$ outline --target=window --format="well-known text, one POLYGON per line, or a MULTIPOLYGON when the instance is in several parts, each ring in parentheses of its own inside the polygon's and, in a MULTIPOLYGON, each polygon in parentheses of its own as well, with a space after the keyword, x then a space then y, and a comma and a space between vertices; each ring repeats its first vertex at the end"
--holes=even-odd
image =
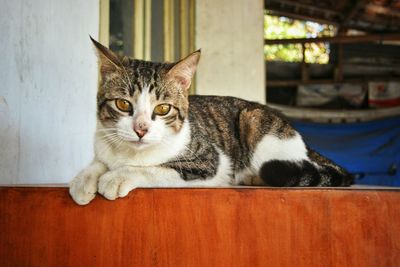
MULTIPOLYGON (((336 29, 333 25, 321 24, 309 21, 298 20, 285 17, 273 16, 268 14, 268 10, 264 14, 264 39, 280 39, 303 38, 329 37, 335 35, 336 29)), ((265 45, 264 48, 265 59, 269 61, 276 61, 299 62, 303 61, 303 48, 301 44, 278 44, 274 45, 265 45)), ((325 64, 329 62, 329 43, 308 43, 304 45, 305 50, 304 53, 306 63, 314 63, 325 64)))

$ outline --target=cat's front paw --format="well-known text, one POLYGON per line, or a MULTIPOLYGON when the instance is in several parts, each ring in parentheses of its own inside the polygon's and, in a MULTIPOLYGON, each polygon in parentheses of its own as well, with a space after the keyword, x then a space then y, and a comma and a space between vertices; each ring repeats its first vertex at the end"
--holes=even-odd
POLYGON ((130 191, 134 189, 138 186, 131 177, 127 178, 122 172, 116 171, 111 171, 106 173, 99 178, 98 191, 101 194, 106 198, 110 200, 114 200, 119 197, 123 197, 127 195, 130 191))
POLYGON ((89 173, 79 173, 70 183, 69 188, 69 192, 75 202, 80 205, 85 205, 89 203, 96 195, 97 189, 98 178, 96 175, 92 175, 89 173))
POLYGON ((70 186, 69 191, 73 199, 77 204, 84 205, 88 204, 96 195, 98 182, 99 177, 107 171, 107 167, 101 162, 94 159, 93 161, 87 168, 83 170, 70 182, 70 186))

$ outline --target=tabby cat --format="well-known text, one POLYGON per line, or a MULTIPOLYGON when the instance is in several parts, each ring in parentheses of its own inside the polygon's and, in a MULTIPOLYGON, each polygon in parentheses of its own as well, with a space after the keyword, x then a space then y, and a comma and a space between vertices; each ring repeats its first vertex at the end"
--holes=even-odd
POLYGON ((92 39, 98 53, 101 77, 98 93, 97 130, 95 136, 95 158, 91 164, 77 175, 70 183, 70 195, 79 204, 88 204, 98 192, 110 201, 125 196, 132 190, 138 187, 214 187, 238 185, 300 186, 349 186, 352 182, 352 176, 342 168, 307 147, 298 132, 291 127, 289 123, 276 112, 264 105, 232 97, 212 96, 188 96, 188 91, 200 57, 200 49, 176 63, 156 63, 119 56, 96 41, 92 39))

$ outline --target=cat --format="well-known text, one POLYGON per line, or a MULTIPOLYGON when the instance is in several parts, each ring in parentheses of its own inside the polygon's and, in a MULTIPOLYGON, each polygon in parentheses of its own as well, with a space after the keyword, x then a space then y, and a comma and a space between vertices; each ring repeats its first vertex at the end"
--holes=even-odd
POLYGON ((101 79, 97 97, 97 130, 95 134, 95 157, 92 163, 70 182, 70 193, 75 202, 82 205, 89 203, 95 196, 97 192, 110 200, 125 196, 132 190, 138 187, 223 187, 235 185, 303 186, 349 186, 353 181, 352 176, 344 169, 306 146, 298 132, 277 112, 264 105, 233 97, 188 95, 188 90, 200 58, 200 50, 194 52, 176 63, 157 63, 133 59, 126 56, 120 56, 91 38, 98 55, 101 79))

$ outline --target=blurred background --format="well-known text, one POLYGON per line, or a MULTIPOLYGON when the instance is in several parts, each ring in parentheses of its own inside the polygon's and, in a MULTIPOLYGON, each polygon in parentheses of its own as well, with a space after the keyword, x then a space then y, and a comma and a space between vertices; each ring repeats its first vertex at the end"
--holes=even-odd
POLYGON ((191 90, 191 94, 231 95, 267 104, 283 112, 302 134, 309 145, 347 168, 356 176, 358 184, 399 186, 400 140, 400 0, 326 0, 322 1, 304 0, 196 0, 64 0, 12 1, 0 0, 0 48, 0 184, 49 183, 65 183, 90 162, 93 155, 93 134, 95 129, 96 99, 98 72, 95 54, 89 39, 89 34, 118 53, 153 61, 176 61, 195 50, 202 48, 202 58, 191 90))

